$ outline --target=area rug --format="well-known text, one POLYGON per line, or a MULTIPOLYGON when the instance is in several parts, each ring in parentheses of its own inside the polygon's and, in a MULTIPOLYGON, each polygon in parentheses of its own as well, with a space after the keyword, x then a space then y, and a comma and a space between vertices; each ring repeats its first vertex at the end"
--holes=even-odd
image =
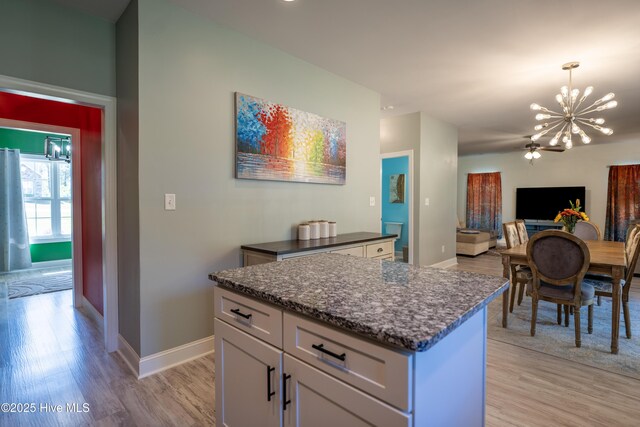
POLYGON ((587 307, 581 309, 581 348, 575 347, 574 317, 570 316, 570 327, 557 325, 557 313, 555 304, 540 301, 535 337, 530 337, 531 302, 530 298, 525 298, 522 305, 514 307, 514 311, 508 316, 508 329, 502 328, 501 298, 495 301, 489 306, 488 338, 555 356, 615 373, 640 379, 640 301, 630 301, 631 322, 633 336, 630 340, 626 338, 624 320, 620 324, 619 355, 610 354, 611 320, 612 301, 608 298, 603 298, 601 306, 594 306, 594 329, 592 334, 587 334, 587 307))
POLYGON ((9 299, 29 296, 71 289, 73 286, 72 271, 61 271, 63 272, 48 273, 38 276, 18 281, 8 282, 8 297, 9 299))

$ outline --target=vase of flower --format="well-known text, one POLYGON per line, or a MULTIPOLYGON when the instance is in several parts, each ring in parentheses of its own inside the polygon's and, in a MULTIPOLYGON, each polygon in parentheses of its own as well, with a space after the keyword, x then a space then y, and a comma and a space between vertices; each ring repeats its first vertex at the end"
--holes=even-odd
POLYGON ((575 203, 575 204, 571 201, 569 201, 570 207, 558 213, 554 220, 555 223, 562 222, 566 231, 573 234, 575 230, 576 223, 580 220, 589 221, 589 218, 585 212, 581 212, 580 200, 578 198, 575 203))

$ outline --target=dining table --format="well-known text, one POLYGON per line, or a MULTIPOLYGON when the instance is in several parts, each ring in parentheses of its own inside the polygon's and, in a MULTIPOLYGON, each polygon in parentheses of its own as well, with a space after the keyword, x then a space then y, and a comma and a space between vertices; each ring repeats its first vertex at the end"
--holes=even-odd
MULTIPOLYGON (((587 273, 606 275, 612 277, 612 312, 611 335, 611 350, 612 354, 618 354, 618 347, 620 316, 621 289, 620 282, 624 276, 625 262, 625 246, 623 242, 617 242, 597 240, 584 240, 590 252, 590 262, 587 273)), ((527 255, 527 243, 522 243, 502 252, 503 276, 510 280, 510 290, 514 290, 513 284, 518 266, 528 266, 527 255)), ((508 319, 509 291, 504 291, 502 301, 503 306, 502 323, 503 328, 508 328, 508 319)))

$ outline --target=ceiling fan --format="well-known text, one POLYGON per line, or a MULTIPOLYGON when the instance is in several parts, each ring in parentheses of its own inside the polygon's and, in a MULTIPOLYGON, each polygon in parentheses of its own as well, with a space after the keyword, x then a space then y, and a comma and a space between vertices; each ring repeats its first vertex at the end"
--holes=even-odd
POLYGON ((524 156, 532 165, 534 159, 540 159, 541 155, 540 151, 561 152, 565 151, 565 149, 557 146, 553 147, 544 147, 539 144, 534 142, 529 142, 531 143, 526 144, 523 149, 528 151, 524 156))

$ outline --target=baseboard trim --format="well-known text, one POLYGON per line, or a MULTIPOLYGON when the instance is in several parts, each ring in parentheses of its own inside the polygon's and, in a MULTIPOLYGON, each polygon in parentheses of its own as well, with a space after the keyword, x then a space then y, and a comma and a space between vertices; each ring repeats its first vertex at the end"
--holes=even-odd
POLYGON ((117 352, 122 358, 136 377, 136 378, 140 378, 139 373, 140 358, 136 352, 124 338, 120 335, 118 335, 118 347, 117 352))
POLYGON ((187 362, 214 352, 214 337, 210 336, 190 343, 151 355, 140 358, 138 378, 142 378, 187 362))
POLYGON ((448 259, 441 262, 430 265, 430 267, 441 268, 449 268, 454 266, 457 265, 457 257, 453 257, 453 258, 448 259))
POLYGON ((86 298, 87 297, 82 296, 81 304, 87 313, 95 322, 101 333, 105 332, 104 331, 104 317, 98 311, 86 298))
POLYGON ((40 269, 56 267, 69 267, 69 269, 72 269, 72 259, 64 259, 60 260, 56 260, 36 262, 33 262, 31 268, 36 269, 40 269))

